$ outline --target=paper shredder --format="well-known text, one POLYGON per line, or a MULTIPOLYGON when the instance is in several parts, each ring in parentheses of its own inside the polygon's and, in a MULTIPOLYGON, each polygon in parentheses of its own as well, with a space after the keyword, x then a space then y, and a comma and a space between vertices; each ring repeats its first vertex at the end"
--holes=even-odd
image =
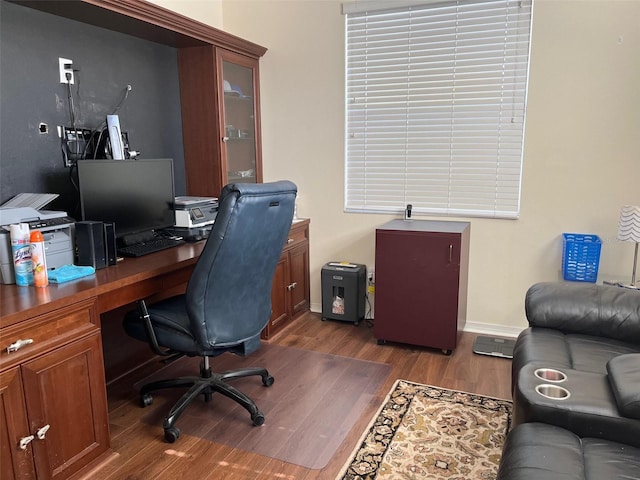
POLYGON ((322 305, 322 320, 331 319, 352 322, 356 325, 365 317, 366 284, 366 265, 343 262, 329 262, 323 266, 321 273, 322 305))

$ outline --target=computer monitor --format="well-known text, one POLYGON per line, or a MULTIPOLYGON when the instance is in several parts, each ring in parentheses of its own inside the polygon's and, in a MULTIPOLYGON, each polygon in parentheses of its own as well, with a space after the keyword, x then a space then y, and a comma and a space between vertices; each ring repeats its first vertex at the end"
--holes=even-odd
POLYGON ((115 223, 116 238, 120 240, 124 238, 173 226, 175 222, 175 216, 173 208, 174 196, 173 159, 140 159, 138 160, 82 160, 77 162, 82 219, 115 223))

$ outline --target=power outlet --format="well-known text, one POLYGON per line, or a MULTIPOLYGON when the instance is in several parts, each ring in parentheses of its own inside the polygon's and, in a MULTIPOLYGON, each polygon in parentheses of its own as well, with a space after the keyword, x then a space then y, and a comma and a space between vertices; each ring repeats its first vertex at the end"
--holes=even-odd
POLYGON ((372 267, 368 269, 367 274, 367 293, 370 294, 374 294, 375 292, 375 271, 373 267, 372 267))
POLYGON ((67 84, 74 84, 74 73, 72 67, 73 62, 72 60, 59 57, 59 71, 60 83, 67 84), (67 74, 71 74, 69 80, 67 80, 67 74))

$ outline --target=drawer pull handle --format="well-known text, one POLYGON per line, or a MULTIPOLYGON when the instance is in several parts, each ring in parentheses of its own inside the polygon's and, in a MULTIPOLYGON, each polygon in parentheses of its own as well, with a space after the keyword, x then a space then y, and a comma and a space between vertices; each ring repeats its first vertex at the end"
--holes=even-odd
POLYGON ((17 341, 11 344, 7 347, 7 353, 9 353, 17 351, 21 348, 32 343, 33 343, 33 339, 18 339, 17 341))
POLYGON ((47 424, 45 425, 36 431, 36 437, 41 440, 44 440, 47 432, 49 430, 50 426, 51 425, 47 424))
POLYGON ((291 238, 288 238, 287 240, 287 244, 290 244, 295 242, 295 239, 291 238))
POLYGON ((453 246, 451 243, 449 246, 449 263, 452 263, 452 254, 453 246))
POLYGON ((19 444, 19 448, 22 450, 26 450, 27 446, 35 439, 35 435, 30 435, 20 439, 19 444))

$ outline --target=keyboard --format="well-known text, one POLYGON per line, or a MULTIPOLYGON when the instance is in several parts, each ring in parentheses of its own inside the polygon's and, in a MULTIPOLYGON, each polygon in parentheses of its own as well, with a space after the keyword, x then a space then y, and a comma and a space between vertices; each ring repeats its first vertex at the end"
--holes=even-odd
POLYGON ((117 254, 121 256, 132 257, 138 257, 177 246, 186 243, 183 239, 172 238, 168 237, 158 237, 146 242, 117 248, 117 254))

